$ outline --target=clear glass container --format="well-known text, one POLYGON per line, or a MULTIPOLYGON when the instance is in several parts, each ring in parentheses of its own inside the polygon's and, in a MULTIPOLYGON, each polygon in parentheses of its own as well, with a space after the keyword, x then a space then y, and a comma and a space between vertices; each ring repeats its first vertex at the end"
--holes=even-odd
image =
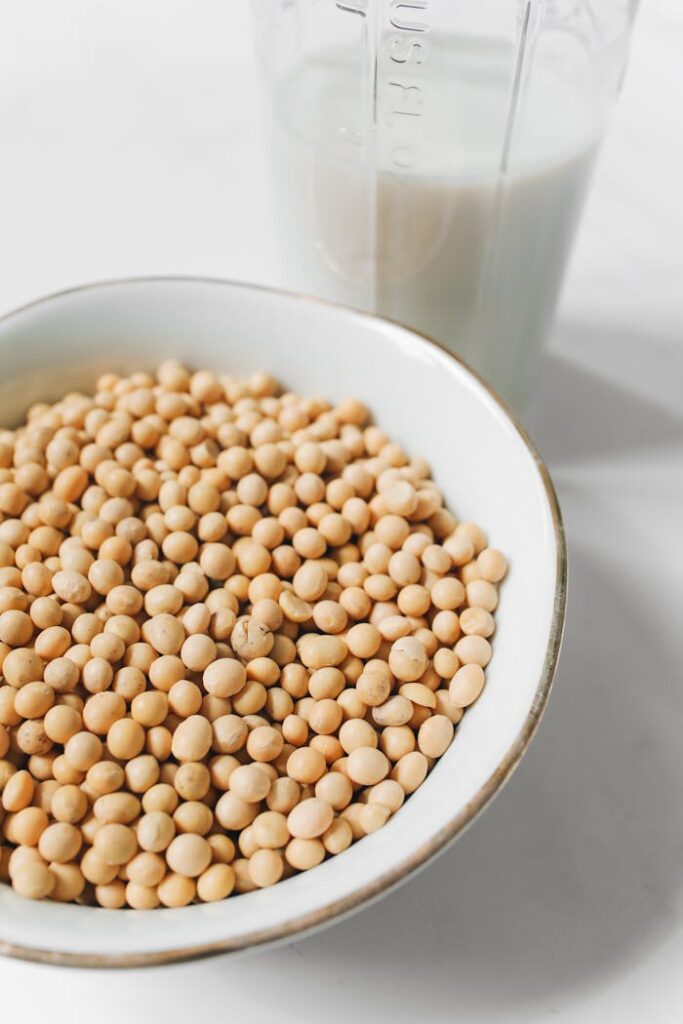
POLYGON ((533 382, 538 353, 550 325, 598 145, 622 78, 635 2, 617 0, 252 0, 258 53, 264 86, 274 214, 289 287, 407 322, 464 357, 516 406, 522 404, 533 382))

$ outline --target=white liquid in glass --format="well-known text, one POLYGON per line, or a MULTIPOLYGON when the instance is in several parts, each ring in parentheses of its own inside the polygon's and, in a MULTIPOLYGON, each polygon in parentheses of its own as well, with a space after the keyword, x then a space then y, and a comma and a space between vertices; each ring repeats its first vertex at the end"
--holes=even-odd
POLYGON ((588 103, 560 78, 535 70, 525 85, 505 156, 513 68, 509 49, 480 43, 432 48, 429 79, 423 84, 417 161, 399 172, 391 164, 388 146, 395 144, 390 131, 368 132, 358 62, 340 53, 305 60, 283 83, 271 108, 272 169, 276 216, 291 287, 393 318, 416 327, 464 357, 514 403, 522 402, 531 379, 536 353, 551 321, 594 154, 598 126, 588 103))

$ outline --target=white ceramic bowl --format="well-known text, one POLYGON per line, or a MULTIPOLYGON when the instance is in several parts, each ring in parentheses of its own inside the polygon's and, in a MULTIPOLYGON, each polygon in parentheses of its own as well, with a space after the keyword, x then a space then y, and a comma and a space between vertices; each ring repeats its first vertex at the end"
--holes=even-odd
POLYGON ((288 938, 330 922, 386 892, 424 864, 462 831, 505 783, 529 743, 548 696, 560 644, 565 602, 565 549, 559 510, 548 474, 521 427, 488 387, 460 362, 428 340, 400 326, 309 299, 233 283, 188 279, 154 279, 106 283, 71 290, 26 306, 0 320, 0 420, 10 426, 33 401, 55 398, 71 388, 89 388, 100 371, 151 368, 168 355, 219 371, 243 374, 263 367, 301 394, 356 395, 369 404, 379 423, 411 453, 425 456, 457 517, 481 523, 493 544, 507 553, 512 567, 501 591, 493 656, 483 697, 465 714, 452 745, 422 786, 384 828, 317 868, 268 889, 234 897, 222 903, 143 912, 106 910, 23 900, 0 884, 0 952, 62 964, 131 965, 165 962, 223 951, 233 951, 288 938))

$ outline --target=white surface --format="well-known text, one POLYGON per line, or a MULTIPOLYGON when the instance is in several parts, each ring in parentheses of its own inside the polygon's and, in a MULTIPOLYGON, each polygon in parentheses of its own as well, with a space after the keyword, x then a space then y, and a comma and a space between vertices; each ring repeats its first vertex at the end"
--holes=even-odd
POLYGON ((0 942, 58 952, 129 957, 229 941, 245 945, 255 933, 281 930, 345 900, 359 899, 363 890, 405 875, 407 861, 422 862, 430 845, 474 804, 526 736, 528 717, 542 705, 547 685, 544 675, 548 651, 553 658, 558 564, 554 511, 533 454, 504 410, 479 381, 441 350, 401 327, 321 303, 238 285, 173 280, 135 282, 78 290, 28 308, 0 321, 0 413, 10 424, 32 401, 91 386, 104 369, 152 369, 165 358, 197 359, 208 369, 246 376, 265 366, 287 387, 296 387, 304 395, 326 394, 333 401, 351 393, 370 405, 388 434, 415 454, 425 452, 450 506, 460 518, 485 524, 492 543, 507 553, 511 566, 498 606, 495 644, 484 693, 463 719, 454 742, 416 794, 385 827, 315 871, 223 903, 149 913, 102 914, 102 910, 21 899, 6 885, 0 885, 0 942), (433 452, 433 437, 452 439, 433 452))
MULTIPOLYGON (((554 697, 531 753, 502 797, 450 853, 394 896, 340 926, 301 943, 230 963, 222 959, 141 973, 76 972, 0 962, 3 1019, 90 1021, 95 1011, 100 1024, 218 1018, 335 1023, 363 1017, 400 1022, 474 1022, 673 1024, 683 1015, 683 834, 681 760, 681 582, 683 291, 681 287, 683 124, 675 112, 683 87, 683 12, 676 0, 645 0, 621 104, 602 156, 546 364, 544 387, 527 418, 559 488, 570 541, 571 572, 568 632, 554 697)), ((284 282, 269 241, 269 217, 259 198, 263 175, 254 120, 256 106, 243 0, 148 3, 27 0, 0 8, 0 308, 8 309, 47 290, 97 277, 152 272, 212 273, 284 282)))

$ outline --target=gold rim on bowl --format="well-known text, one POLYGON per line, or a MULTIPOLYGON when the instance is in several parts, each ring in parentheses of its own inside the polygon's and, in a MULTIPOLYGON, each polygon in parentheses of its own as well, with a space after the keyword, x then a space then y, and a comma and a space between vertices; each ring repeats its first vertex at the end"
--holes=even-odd
POLYGON ((439 350, 473 377, 494 401, 510 422, 531 456, 539 472, 551 513, 556 549, 556 583, 550 632, 542 670, 530 709, 512 746, 471 800, 450 822, 399 865, 348 895, 281 925, 258 930, 242 937, 167 950, 130 954, 94 954, 53 951, 0 940, 0 954, 50 965, 103 968, 153 966, 235 952, 275 942, 290 940, 318 927, 329 924, 397 886, 419 867, 424 866, 464 832, 510 778, 534 736, 545 709, 556 672, 564 627, 567 586, 567 558, 565 534, 557 496, 547 467, 515 413, 488 383, 465 362, 432 337, 401 322, 354 310, 326 300, 263 285, 218 278, 179 275, 124 278, 90 283, 58 291, 25 304, 1 316, 0 325, 29 310, 54 300, 85 291, 131 284, 178 283, 204 284, 260 291, 327 306, 354 318, 379 320, 408 330, 439 350))

